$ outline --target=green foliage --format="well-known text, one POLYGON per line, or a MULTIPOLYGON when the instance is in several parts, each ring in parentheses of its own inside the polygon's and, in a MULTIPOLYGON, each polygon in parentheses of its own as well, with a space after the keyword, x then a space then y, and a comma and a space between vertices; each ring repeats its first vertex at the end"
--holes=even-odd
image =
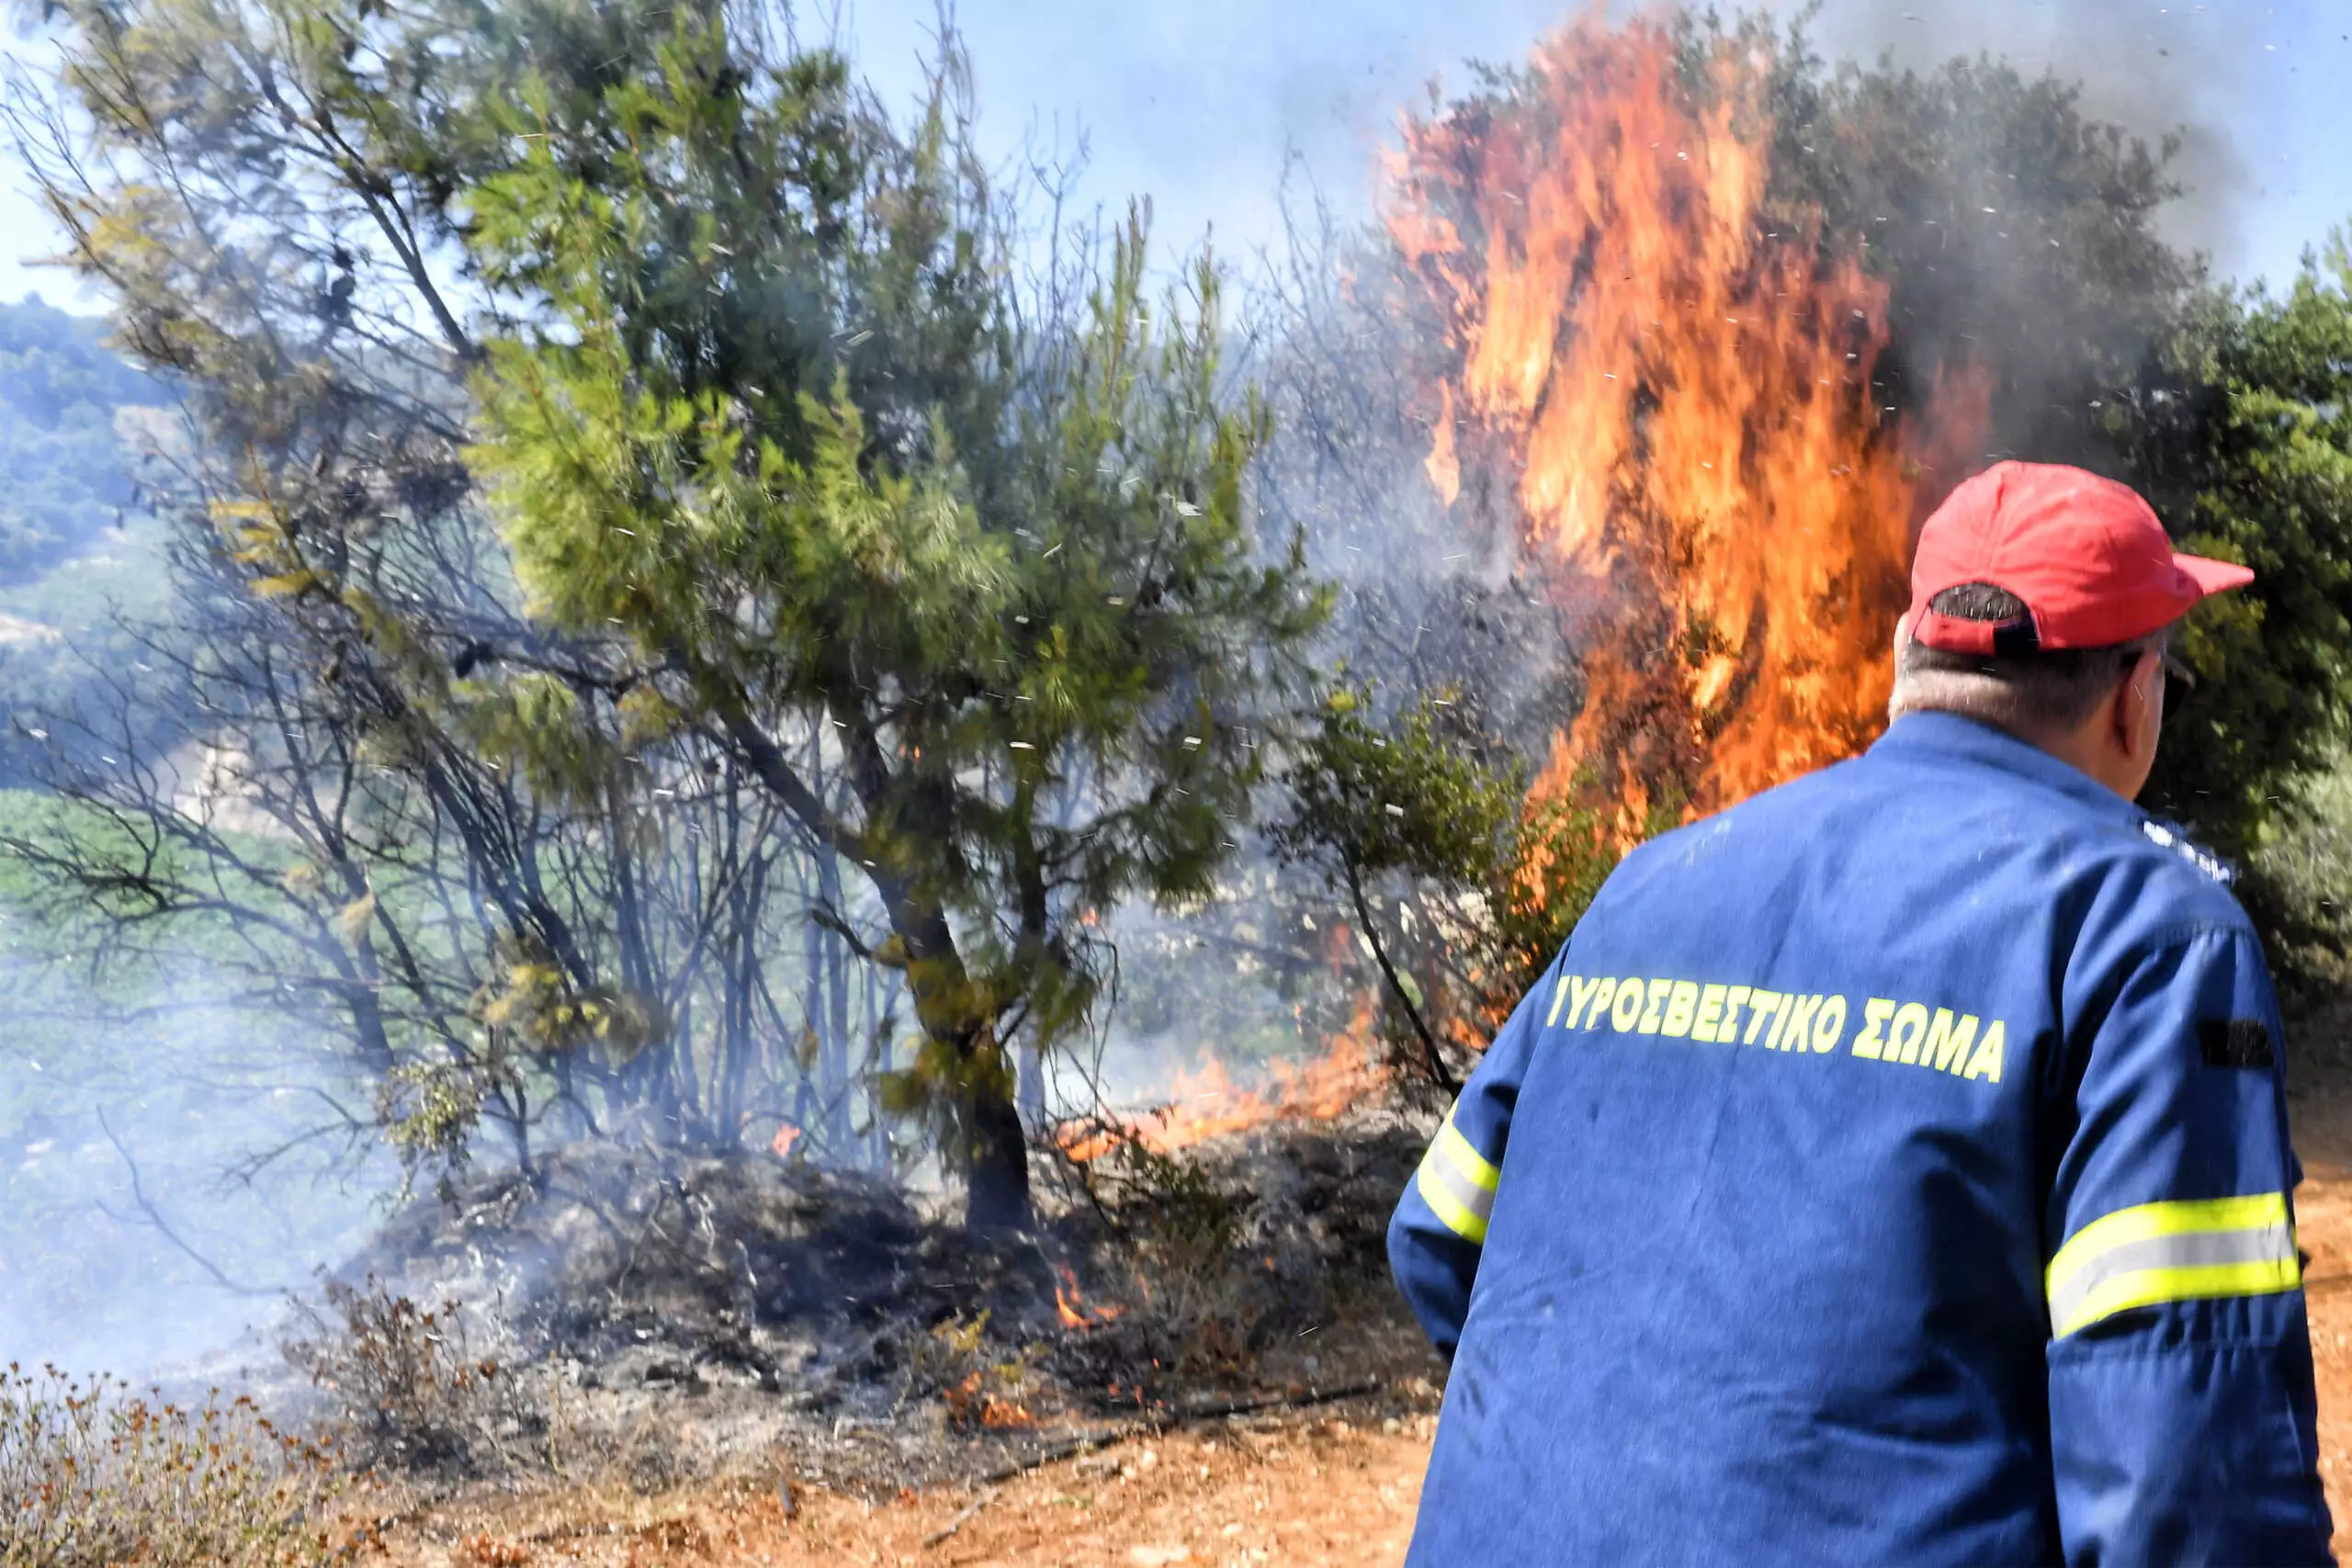
POLYGON ((104 530, 118 525, 132 497, 128 452, 115 427, 120 409, 162 403, 164 393, 106 346, 104 321, 69 315, 29 297, 18 304, 0 306, 0 581, 20 581, 96 543, 104 530))
POLYGON ((1789 222, 1817 212, 1824 255, 1859 254, 1889 288, 1890 352, 1882 357, 1876 385, 1884 405, 1926 409, 1948 374, 1968 368, 1990 378, 1991 424, 1978 451, 2102 467, 2112 459, 2098 431, 2100 390, 2137 374, 2148 351, 2176 322, 2202 266, 2167 246, 2156 229, 2162 207, 2182 192, 2169 170, 2177 138, 2149 142, 2083 113, 2080 84, 2052 73, 2031 78, 1995 57, 1957 58, 1928 71, 1898 68, 1890 61, 1826 63, 1794 35, 1775 52, 1770 199, 1789 222))
POLYGON ((1341 688, 1327 699, 1321 721, 1284 780, 1295 800, 1295 815, 1272 834, 1283 852, 1306 855, 1328 846, 1342 847, 1341 870, 1374 878, 1393 871, 1452 883, 1476 883, 1498 863, 1498 846, 1510 837, 1525 784, 1524 770, 1508 761, 1499 769, 1475 750, 1446 713, 1460 702, 1459 693, 1425 697, 1404 711, 1393 728, 1375 723, 1368 694, 1341 688))
POLYGON ((487 1092, 513 1082, 513 1073, 472 1058, 419 1060, 401 1063, 382 1073, 376 1085, 375 1106, 377 1120, 403 1167, 403 1197, 421 1169, 437 1167, 443 1188, 468 1161, 487 1092))
MULTIPOLYGON (((1564 944, 1622 852, 1604 815, 1566 800, 1529 799, 1525 765, 1482 730, 1476 707, 1457 690, 1424 694, 1385 724, 1377 721, 1367 694, 1341 688, 1328 698, 1319 728, 1305 739, 1283 776, 1290 814, 1270 832, 1278 855, 1316 868, 1346 897, 1385 979, 1393 1013, 1408 1033, 1407 1062, 1444 1089, 1453 1088, 1452 1054, 1482 1050, 1564 944)), ((1649 833, 1671 826, 1679 807, 1669 805, 1645 827, 1649 833)))
POLYGON ((2340 235, 2279 297, 2213 295, 2199 302, 2146 376, 2109 402, 2103 427, 2188 547, 2251 565, 2256 583, 2202 607, 2187 623, 2180 650, 2199 679, 2194 689, 2171 691, 2165 743, 2148 798, 2157 808, 2193 823, 2228 854, 2247 855, 2265 840, 2301 778, 2325 770, 2345 746, 2352 706, 2352 256, 2340 235))
MULTIPOLYGON (((51 908, 96 904, 115 917, 88 946, 92 969, 175 962, 225 927, 237 963, 203 969, 203 987, 287 1016, 355 1067, 412 1152, 455 1159, 477 1114, 527 1140, 632 1131, 652 1138, 763 1145, 789 1119, 825 1156, 888 1162, 880 1128, 856 1123, 904 1029, 901 977, 873 978, 854 956, 888 919, 867 890, 843 885, 838 847, 809 835, 638 664, 621 629, 535 621, 463 456, 476 430, 469 383, 501 321, 469 244, 476 195, 548 150, 548 130, 510 135, 517 84, 538 84, 569 171, 595 186, 628 142, 605 110, 666 70, 657 48, 679 28, 667 6, 571 6, 439 0, 387 9, 365 0, 104 0, 60 8, 61 101, 19 100, 19 148, 66 237, 69 261, 113 304, 118 341, 182 393, 189 434, 148 491, 165 545, 147 560, 129 647, 57 620, 102 673, 95 696, 66 680, 39 682, 55 721, 23 713, 22 774, 136 828, 128 843, 57 840, 38 865, 51 908), (187 810, 191 758, 219 784, 187 810), (509 984, 544 966, 560 981, 509 984)), ((780 321, 810 276, 775 271, 779 293, 732 308, 780 321)), ((760 50, 788 18, 757 6, 729 12, 760 50)))
MULTIPOLYGON (((963 63, 948 42, 930 101, 907 123, 878 107, 837 51, 801 46, 788 17, 759 4, 558 6, 441 0, 388 10, 367 0, 67 0, 64 83, 76 97, 27 147, 77 266, 115 298, 121 341, 181 384, 200 438, 169 504, 203 657, 190 660, 209 728, 246 731, 263 810, 320 871, 317 887, 254 886, 215 836, 187 843, 194 868, 231 871, 232 920, 300 980, 273 992, 336 1009, 396 1122, 444 1154, 476 1107, 525 1136, 532 1107, 587 1127, 594 1107, 738 1139, 753 1113, 752 1057, 788 1068, 806 1022, 836 1081, 851 1072, 843 976, 791 1019, 770 891, 792 880, 817 928, 803 965, 813 989, 835 948, 889 965, 864 1011, 887 1054, 901 981, 929 1043, 889 1083, 992 1175, 974 1210, 1017 1220, 1027 1211, 1011 1055, 1069 1038, 1095 1011, 1110 957, 1089 924, 1126 897, 1202 897, 1248 810, 1264 722, 1323 609, 1294 548, 1261 551, 1242 493, 1264 417, 1220 372, 1217 274, 1204 259, 1162 299, 1148 290, 1144 227, 1057 234, 1040 276, 1017 209, 970 149, 963 63), (657 1052, 560 1047, 480 1016, 514 943, 543 952, 560 983, 524 990, 671 1032, 657 1052)), ((86 765, 74 784, 186 840, 167 802, 86 765)), ((133 879, 161 931, 203 903, 197 873, 133 879)), ((119 881, 123 868, 56 856, 60 887, 119 881)))
MULTIPOLYGON (((658 1004, 633 991, 599 985, 580 986, 542 945, 526 937, 506 936, 495 942, 492 971, 470 1000, 469 1012, 479 1031, 470 1049, 458 1055, 403 1062, 382 1074, 377 1088, 377 1115, 410 1180, 427 1165, 440 1168, 443 1183, 469 1158, 471 1140, 487 1104, 496 1099, 526 1108, 535 1085, 589 1056, 593 1066, 608 1072, 625 1066, 643 1050, 668 1036, 672 1024, 658 1004)), ((375 908, 372 896, 345 912, 347 927, 357 929, 375 908)), ((527 1134, 516 1143, 518 1157, 527 1170, 532 1160, 527 1134)), ((527 1110, 516 1120, 527 1126, 527 1110)))
POLYGON ((589 97, 534 73, 497 112, 530 155, 466 190, 470 252, 520 327, 485 344, 480 443, 471 449, 535 612, 560 628, 624 627, 647 682, 681 721, 724 741, 811 832, 870 874, 931 1043, 897 1088, 902 1106, 934 1089, 967 1133, 1006 1102, 1005 1045, 1016 1032, 1051 1047, 1091 1016, 1104 967, 1082 923, 1127 897, 1202 897, 1250 804, 1263 696, 1285 684, 1327 602, 1307 581, 1297 547, 1261 558, 1243 508, 1243 471, 1264 436, 1258 407, 1219 390, 1217 273, 1203 259, 1163 300, 1146 294, 1146 227, 1138 215, 1035 298, 1014 288, 1018 239, 965 140, 949 67, 921 119, 902 133, 852 89, 843 62, 823 52, 774 53, 727 11, 677 11, 657 36, 653 69, 589 97), (839 776, 848 798, 829 802, 811 779, 839 776))
POLYGON ((2289 1034, 2302 1054, 2317 1049, 2341 1059, 2352 1044, 2341 1028, 2306 1028, 2307 1010, 2352 999, 2346 982, 2352 980, 2352 755, 2339 751, 2327 769, 2301 781, 2285 804, 2268 840, 2247 861, 2240 897, 2265 919, 2265 936, 2288 1016, 2289 1034))
POLYGON ((108 695, 102 671, 120 671, 145 660, 148 651, 109 620, 116 604, 151 608, 161 586, 154 530, 138 511, 133 483, 134 452, 117 422, 160 411, 169 394, 107 348, 103 321, 64 313, 29 298, 19 305, 0 305, 0 784, 25 782, 37 750, 15 727, 39 723, 32 714, 105 705, 108 695))

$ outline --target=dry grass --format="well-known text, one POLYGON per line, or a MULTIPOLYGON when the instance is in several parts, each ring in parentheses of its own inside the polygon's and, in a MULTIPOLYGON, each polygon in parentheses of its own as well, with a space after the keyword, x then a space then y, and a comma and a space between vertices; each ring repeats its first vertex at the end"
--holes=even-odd
POLYGON ((135 1393, 111 1378, 79 1382, 52 1369, 29 1373, 12 1363, 0 1377, 0 1563, 8 1568, 105 1568, 127 1562, 148 1568, 253 1568, 339 1561, 345 1553, 332 1519, 333 1506, 348 1483, 332 1447, 280 1431, 243 1398, 223 1402, 216 1393, 193 1409, 135 1393))

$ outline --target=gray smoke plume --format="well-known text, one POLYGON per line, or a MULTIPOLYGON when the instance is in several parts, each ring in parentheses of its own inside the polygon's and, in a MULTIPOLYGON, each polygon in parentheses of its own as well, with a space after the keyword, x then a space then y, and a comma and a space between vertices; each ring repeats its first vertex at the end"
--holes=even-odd
POLYGON ((395 1172, 366 1119, 368 1104, 321 1043, 235 1007, 199 974, 153 975, 93 993, 81 966, 46 961, 24 917, 0 910, 0 1360, 146 1379, 244 1341, 271 1362, 266 1333, 292 1293, 314 1285, 318 1272, 347 1257, 373 1224, 395 1172))
POLYGON ((2173 169, 2187 190, 2164 214, 2165 238, 2184 248, 2207 253, 2225 276, 2250 264, 2243 245, 2245 208, 2256 192, 2256 176, 2237 127, 2247 124, 2266 51, 2276 61, 2276 44, 2287 22, 2307 23, 2308 0, 2278 5, 2245 0, 2203 5, 2158 4, 2146 0, 1826 0, 1813 28, 1822 52, 1873 64, 1883 56, 1903 67, 1926 71, 1955 56, 1992 55, 2033 76, 2046 71, 2081 83, 2085 112, 2153 141, 2177 132, 2181 145, 2173 169))
MULTIPOLYGON (((1092 156, 1086 197, 1114 205, 1133 192, 1152 194, 1166 243, 1189 247, 1213 226, 1223 254, 1246 256, 1283 239, 1278 188, 1286 171, 1301 166, 1343 213, 1368 217, 1379 195, 1379 156, 1402 110, 1426 108, 1432 82, 1450 94, 1468 85, 1471 62, 1517 63, 1537 39, 1584 13, 1577 0, 1487 0, 1473 6, 1432 6, 1408 0, 1361 0, 1340 10, 1216 0, 1127 7, 1113 27, 1086 0, 1004 0, 963 6, 954 17, 974 57, 987 141, 1011 155, 1026 139, 1071 150, 1082 137, 1092 156)), ((1762 7, 1788 21, 1814 10, 1808 31, 1825 55, 1928 69, 1955 55, 1991 54, 2031 75, 2046 69, 2083 84, 2085 109, 2152 141, 2177 130, 2185 140, 2176 169, 2190 191, 2167 217, 2167 239, 2211 254, 2221 276, 2280 272, 2341 213, 2320 209, 2296 237, 2292 222, 2250 222, 2249 206, 2275 201, 2303 178, 2308 138, 2284 134, 2292 96, 2352 65, 2352 48, 2315 0, 1762 0, 1762 7)), ((844 18, 864 71, 892 97, 912 94, 935 22, 928 8, 869 0, 844 18)), ((1618 17, 1651 7, 1613 0, 1606 9, 1618 17)), ((2326 149, 2308 147, 2314 186, 2326 149)))

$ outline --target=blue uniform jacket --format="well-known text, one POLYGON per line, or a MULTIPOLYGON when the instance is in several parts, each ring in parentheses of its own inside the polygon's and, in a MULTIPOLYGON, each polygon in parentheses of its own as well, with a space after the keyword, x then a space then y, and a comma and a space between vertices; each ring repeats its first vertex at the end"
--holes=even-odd
POLYGON ((1388 1237, 1394 1274, 1451 1368, 1409 1562, 1432 1568, 1566 1563, 2293 1563, 2326 1561, 2330 1522, 2316 1469, 2314 1380, 2295 1242, 2278 1010, 2254 931, 2213 865, 2130 804, 2050 756, 1967 719, 1932 713, 1904 717, 1866 754, 1655 840, 1627 858, 1475 1071, 1396 1213, 1388 1237))

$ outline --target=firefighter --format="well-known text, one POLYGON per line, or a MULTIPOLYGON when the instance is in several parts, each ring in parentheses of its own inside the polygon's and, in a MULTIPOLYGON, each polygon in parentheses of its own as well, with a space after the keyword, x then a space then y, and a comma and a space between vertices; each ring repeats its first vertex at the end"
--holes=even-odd
POLYGON ((1409 1562, 1432 1568, 1619 1562, 2289 1563, 2329 1561, 2330 1519, 2317 1472, 2313 1376, 2294 1220, 2278 1010, 2256 937, 2219 862, 2135 807, 2158 745, 2170 628, 2201 596, 2251 581, 2245 568, 2175 553, 2154 512, 2131 490, 2074 468, 2005 463, 1963 483, 1924 525, 1897 642, 1891 728, 1866 753, 1656 840, 1628 856, 1473 1073, 1403 1199, 1388 1232, 1393 1272, 1450 1369, 1409 1562))

